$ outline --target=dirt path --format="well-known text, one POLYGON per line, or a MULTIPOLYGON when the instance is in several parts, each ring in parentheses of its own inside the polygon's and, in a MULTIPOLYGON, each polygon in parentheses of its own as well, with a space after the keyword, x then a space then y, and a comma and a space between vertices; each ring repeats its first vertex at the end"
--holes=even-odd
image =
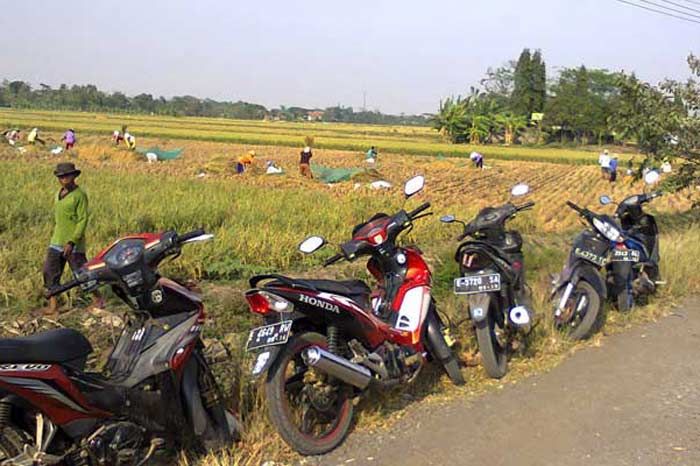
POLYGON ((700 299, 693 299, 664 319, 605 339, 601 347, 581 350, 552 371, 468 402, 457 400, 438 405, 416 405, 391 430, 374 436, 364 433, 353 434, 339 450, 309 462, 324 465, 525 465, 700 465, 700 299))

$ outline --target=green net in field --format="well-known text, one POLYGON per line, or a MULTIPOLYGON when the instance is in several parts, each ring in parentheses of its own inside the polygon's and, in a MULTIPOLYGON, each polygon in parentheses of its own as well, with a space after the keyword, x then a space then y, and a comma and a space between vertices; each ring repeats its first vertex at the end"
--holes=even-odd
POLYGON ((184 149, 179 148, 170 150, 162 150, 158 147, 154 147, 146 149, 142 148, 137 148, 136 151, 144 155, 151 153, 156 154, 158 161, 171 160, 175 159, 180 156, 184 149))
POLYGON ((326 167, 314 164, 312 166, 312 170, 314 177, 319 179, 326 183, 336 183, 350 180, 355 175, 363 171, 361 168, 336 168, 326 167))

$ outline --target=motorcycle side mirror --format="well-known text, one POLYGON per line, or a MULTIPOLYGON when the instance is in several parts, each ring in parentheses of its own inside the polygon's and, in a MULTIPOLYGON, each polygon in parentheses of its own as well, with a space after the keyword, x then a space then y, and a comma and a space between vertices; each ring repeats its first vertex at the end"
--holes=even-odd
POLYGON ((404 188, 404 193, 406 198, 408 198, 419 192, 424 188, 425 180, 424 176, 419 175, 410 179, 405 183, 404 188))
POLYGON ((315 252, 321 248, 326 244, 326 240, 322 237, 318 236, 310 236, 300 243, 298 247, 299 251, 305 254, 310 254, 315 252))
POLYGON ((655 170, 651 170, 645 174, 644 177, 644 182, 648 185, 653 185, 659 182, 660 178, 660 174, 655 170))
POLYGON ((528 185, 524 183, 519 183, 514 186, 511 190, 511 196, 514 197, 520 197, 525 195, 529 193, 530 189, 528 185))
POLYGON ((608 196, 606 195, 602 195, 604 196, 600 196, 599 201, 601 205, 607 205, 612 203, 612 199, 608 196))
POLYGON ((440 218, 440 222, 450 224, 448 223, 452 223, 456 221, 456 219, 454 215, 445 215, 440 218))

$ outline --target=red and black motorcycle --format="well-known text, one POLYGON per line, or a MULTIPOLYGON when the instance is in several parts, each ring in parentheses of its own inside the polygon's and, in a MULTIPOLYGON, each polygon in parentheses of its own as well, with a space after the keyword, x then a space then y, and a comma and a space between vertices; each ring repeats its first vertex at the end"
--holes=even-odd
MULTIPOLYGON (((285 441, 301 454, 314 455, 326 453, 341 443, 349 431, 353 416, 353 399, 370 386, 386 387, 413 381, 429 359, 438 360, 455 384, 463 384, 464 380, 449 344, 450 338, 437 313, 431 293, 431 273, 418 248, 397 246, 396 241, 399 234, 411 228, 415 220, 430 214, 421 214, 431 206, 427 202, 411 212, 402 210, 394 215, 378 214, 354 228, 351 240, 340 245, 340 252, 325 262, 326 267, 341 260, 351 261, 369 255, 368 268, 379 284, 374 292, 361 280, 342 281, 297 279, 279 275, 260 275, 249 280, 252 288, 245 294, 252 312, 263 315, 267 325, 251 330, 246 349, 258 351, 253 370, 254 377, 266 373, 265 390, 271 420, 285 441)), ((312 254, 326 244, 323 238, 313 235, 300 244, 300 251, 312 254)), ((424 183, 423 177, 415 177, 407 182, 404 190, 407 198, 420 191, 424 183)))
POLYGON ((27 337, 0 340, 0 463, 4 466, 49 465, 143 465, 161 448, 183 445, 215 449, 231 444, 237 436, 237 420, 224 407, 223 400, 211 371, 202 353, 201 329, 206 317, 200 297, 185 287, 158 274, 157 267, 166 257, 179 255, 183 244, 213 237, 199 230, 181 235, 171 231, 160 234, 139 234, 118 240, 81 268, 70 282, 49 291, 51 297, 78 286, 88 291, 107 284, 133 310, 102 373, 85 372, 86 359, 93 349, 87 339, 76 330, 65 328, 43 332, 27 337))

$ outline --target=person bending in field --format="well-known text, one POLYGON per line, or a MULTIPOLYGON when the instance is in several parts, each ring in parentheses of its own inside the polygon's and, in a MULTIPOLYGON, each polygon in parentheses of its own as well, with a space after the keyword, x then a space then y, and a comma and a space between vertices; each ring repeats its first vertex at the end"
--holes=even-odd
POLYGON ((76 138, 75 131, 72 129, 68 129, 64 134, 62 137, 61 142, 62 140, 65 144, 64 150, 68 150, 73 148, 76 142, 76 138))
POLYGON ((241 175, 254 163, 256 154, 254 150, 250 150, 245 154, 238 157, 236 165, 236 174, 241 175))
POLYGON ((28 133, 27 138, 28 143, 33 145, 37 142, 42 143, 40 144, 45 145, 45 141, 39 137, 39 132, 38 128, 35 127, 28 133))
POLYGON ((129 150, 135 150, 136 146, 136 138, 132 135, 130 133, 126 132, 125 134, 124 132, 124 141, 126 145, 129 150))
POLYGON ((300 174, 304 177, 308 178, 313 179, 313 175, 310 166, 310 160, 313 155, 310 147, 306 146, 300 153, 300 160, 299 164, 300 174))
MULTIPOLYGON (((54 199, 54 210, 55 224, 43 268, 44 285, 47 291, 60 284, 60 279, 67 262, 74 273, 87 262, 85 233, 88 223, 88 196, 76 183, 76 179, 81 173, 72 162, 59 163, 54 171, 61 187, 54 199)), ((59 313, 57 298, 51 297, 45 313, 54 315, 59 313)), ((94 293, 93 307, 102 308, 104 304, 100 294, 94 293)))
POLYGON ((472 152, 470 156, 470 158, 474 164, 475 168, 477 168, 481 170, 483 170, 483 166, 484 159, 483 155, 477 152, 472 152))
POLYGON ((21 135, 20 130, 15 128, 11 128, 2 133, 4 134, 3 135, 9 144, 13 146, 20 140, 21 135))

